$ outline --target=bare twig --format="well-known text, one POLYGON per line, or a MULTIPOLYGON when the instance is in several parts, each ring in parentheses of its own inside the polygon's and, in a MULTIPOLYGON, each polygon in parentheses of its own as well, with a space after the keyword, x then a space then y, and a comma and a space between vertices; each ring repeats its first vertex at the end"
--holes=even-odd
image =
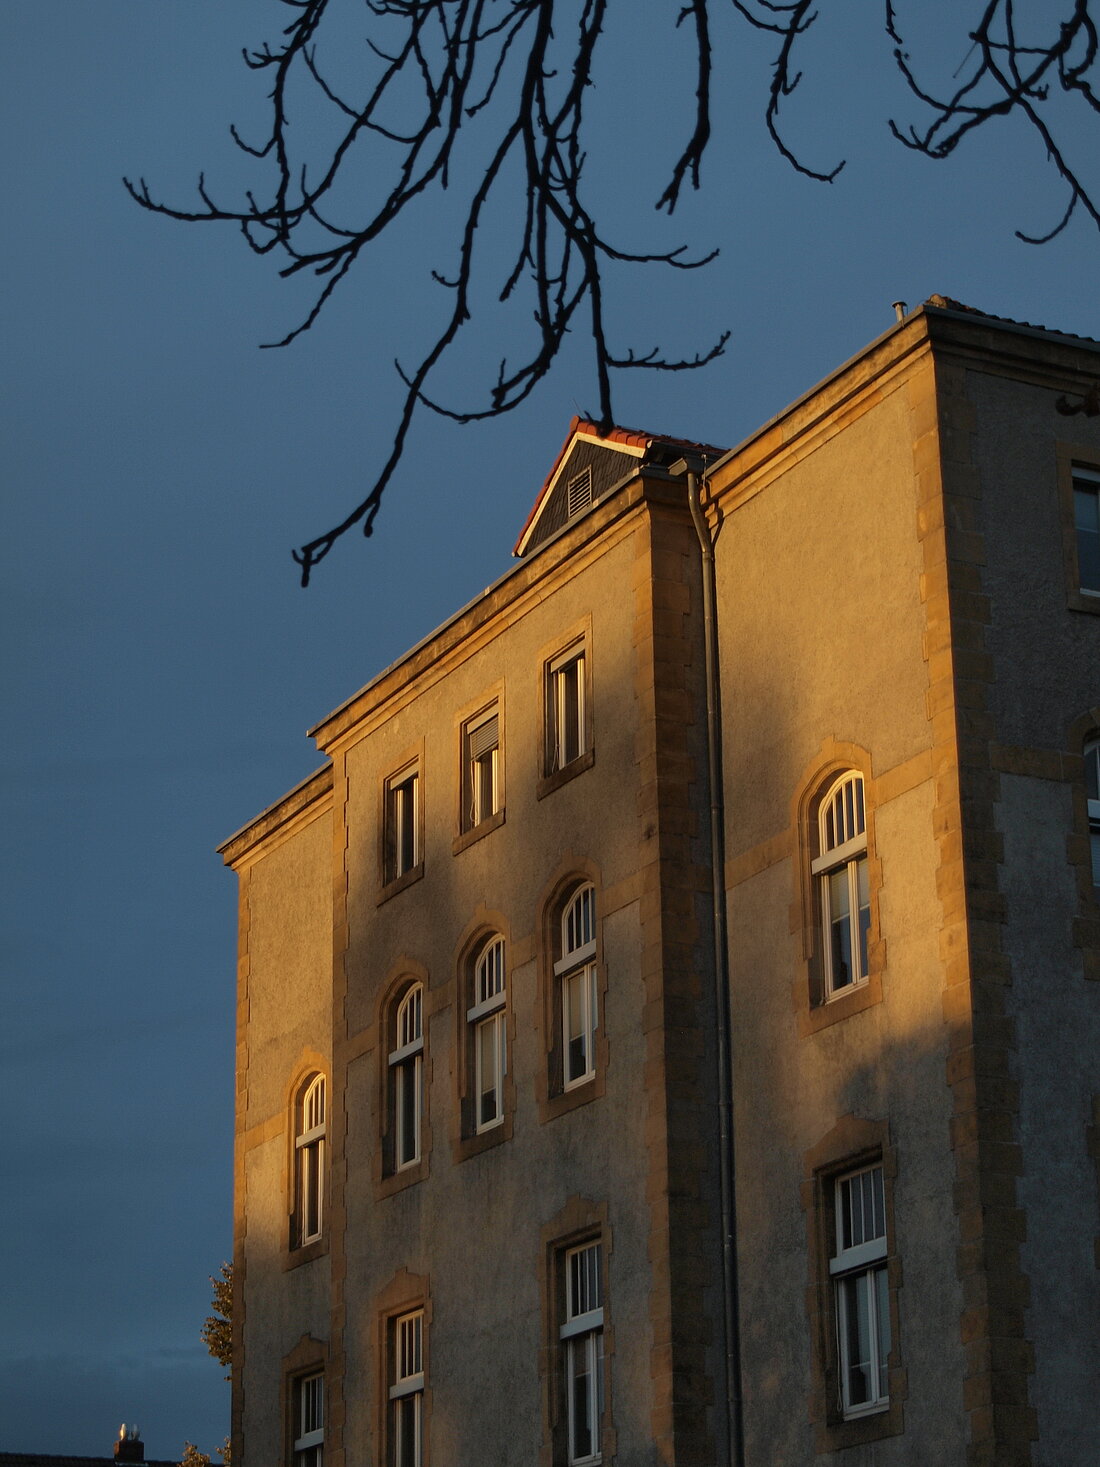
MULTIPOLYGON (((598 388, 598 424, 613 423, 612 374, 631 369, 682 371, 702 367, 724 352, 728 332, 707 350, 680 356, 611 349, 605 303, 607 271, 644 263, 694 270, 714 258, 715 251, 691 258, 683 246, 662 251, 625 248, 610 237, 586 190, 586 95, 594 83, 610 0, 365 0, 368 26, 360 99, 335 82, 325 60, 344 12, 325 0, 283 0, 291 16, 279 40, 243 53, 248 68, 264 73, 271 107, 268 135, 256 145, 231 128, 233 140, 266 179, 235 206, 216 201, 200 174, 197 207, 182 210, 155 198, 143 179, 125 184, 140 206, 175 220, 236 225, 255 254, 280 253, 283 277, 313 274, 318 290, 302 321, 271 345, 286 345, 310 328, 361 257, 423 193, 469 179, 453 266, 432 273, 451 295, 450 311, 427 351, 408 369, 396 364, 405 392, 388 457, 362 500, 343 521, 294 552, 304 584, 338 539, 357 524, 369 535, 419 406, 464 423, 505 413, 522 403, 549 372, 567 335, 585 319, 598 388), (531 311, 534 335, 520 360, 502 362, 481 406, 448 406, 429 390, 433 374, 475 312, 473 285, 485 210, 511 190, 518 236, 495 288, 500 302, 531 311), (296 110, 307 92, 337 125, 335 141, 319 156, 302 159, 288 103, 293 90, 296 110), (375 187, 347 216, 347 178, 366 148, 375 187), (466 144, 489 133, 488 160, 470 161, 466 144)), ((1098 30, 1089 12, 1100 0, 1057 0, 1065 15, 1044 17, 1045 31, 1023 33, 1012 0, 984 0, 954 87, 941 97, 919 79, 904 45, 896 0, 885 0, 884 23, 902 79, 931 118, 922 128, 890 124, 901 143, 934 159, 945 159, 972 132, 999 117, 1017 114, 1037 133, 1069 194, 1058 224, 1033 242, 1054 238, 1081 211, 1100 226, 1100 211, 1044 111, 1053 89, 1100 113, 1095 84, 1098 30)), ((781 129, 780 108, 799 86, 804 39, 817 18, 811 0, 728 0, 740 20, 779 39, 762 102, 765 125, 782 157, 811 180, 833 181, 845 163, 822 170, 809 165, 781 129)), ((712 130, 715 8, 719 0, 682 0, 675 24, 691 34, 695 68, 694 101, 684 108, 686 135, 656 206, 672 215, 686 186, 698 190, 712 130)))

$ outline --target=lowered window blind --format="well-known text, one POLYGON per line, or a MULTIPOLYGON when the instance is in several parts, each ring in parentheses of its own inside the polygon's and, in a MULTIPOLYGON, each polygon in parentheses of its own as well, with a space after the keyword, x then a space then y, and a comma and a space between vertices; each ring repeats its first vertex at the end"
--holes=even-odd
POLYGON ((469 730, 468 736, 469 744, 469 752, 471 759, 476 760, 498 745, 498 715, 494 714, 491 717, 469 730))

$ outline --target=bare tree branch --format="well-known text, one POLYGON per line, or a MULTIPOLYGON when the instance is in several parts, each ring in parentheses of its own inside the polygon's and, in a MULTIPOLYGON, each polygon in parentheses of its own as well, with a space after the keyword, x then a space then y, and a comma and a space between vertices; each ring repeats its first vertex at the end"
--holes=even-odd
MULTIPOLYGON (((611 0, 363 0, 365 59, 350 85, 339 40, 349 11, 323 0, 281 0, 291 13, 279 40, 242 53, 249 70, 266 73, 270 110, 267 137, 255 145, 231 127, 232 140, 264 177, 237 206, 216 202, 200 173, 197 206, 183 210, 154 197, 144 179, 124 184, 141 207, 176 220, 236 225, 253 253, 282 255, 281 276, 314 275, 318 290, 302 321, 271 345, 285 346, 310 328, 354 266, 416 200, 431 190, 464 187, 454 264, 432 275, 452 295, 449 312, 427 350, 408 368, 395 364, 405 391, 389 454, 362 501, 343 521, 294 552, 303 583, 336 542, 356 524, 369 536, 418 407, 466 423, 508 412, 523 402, 550 371, 566 338, 584 320, 599 396, 592 419, 607 428, 613 420, 613 373, 624 370, 694 371, 723 354, 728 332, 706 351, 677 356, 610 347, 606 304, 609 273, 635 264, 694 270, 714 259, 715 251, 689 257, 686 245, 662 251, 629 248, 612 239, 592 204, 586 178, 586 95, 596 81, 611 0), (502 361, 481 405, 448 405, 430 389, 433 375, 475 313, 486 263, 479 231, 489 205, 510 207, 519 234, 493 289, 498 301, 520 311, 534 335, 518 361, 502 361), (330 142, 310 157, 306 127, 291 125, 291 95, 296 116, 307 96, 326 118, 330 142), (368 186, 348 189, 354 167, 365 164, 368 186)), ((1046 234, 1019 236, 1037 244, 1055 237, 1081 212, 1100 227, 1098 205, 1050 119, 1055 92, 1098 114, 1096 0, 1048 0, 1020 22, 1017 0, 958 1, 969 50, 945 93, 923 81, 905 48, 896 0, 884 0, 883 24, 903 83, 931 119, 918 126, 889 123, 899 142, 933 159, 946 159, 968 135, 999 118, 1017 115, 1037 134, 1067 191, 1066 211, 1046 234)), ((845 163, 818 169, 785 134, 780 111, 800 85, 806 37, 817 17, 812 0, 728 0, 732 13, 752 29, 777 37, 778 49, 761 96, 764 125, 786 162, 808 178, 831 183, 845 163)), ((695 75, 694 105, 687 109, 684 138, 655 207, 672 215, 687 187, 698 190, 712 133, 715 15, 727 0, 682 0, 672 23, 689 35, 695 75)))

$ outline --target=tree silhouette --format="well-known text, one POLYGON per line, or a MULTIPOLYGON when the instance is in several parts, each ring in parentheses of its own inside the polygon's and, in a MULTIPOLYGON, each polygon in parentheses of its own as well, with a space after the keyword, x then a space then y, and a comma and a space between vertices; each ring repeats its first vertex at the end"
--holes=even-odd
MULTIPOLYGON (((362 61, 347 66, 347 7, 330 0, 280 0, 293 14, 278 43, 243 53, 248 67, 269 77, 270 129, 258 143, 231 129, 240 148, 255 162, 261 181, 233 205, 215 200, 200 174, 197 207, 183 210, 154 198, 144 180, 125 184, 142 207, 178 220, 235 224, 253 251, 282 257, 281 275, 313 274, 319 287, 306 317, 276 345, 286 345, 310 327, 352 269, 415 203, 437 189, 460 193, 454 268, 434 278, 451 293, 451 308, 430 346, 413 365, 396 367, 406 388, 388 457, 366 496, 342 522, 294 552, 303 584, 338 539, 358 523, 368 536, 403 451, 415 410, 422 405, 462 423, 499 415, 521 404, 552 367, 567 335, 582 325, 589 340, 600 399, 591 417, 605 429, 613 422, 612 374, 629 369, 680 371, 702 366, 723 353, 727 332, 683 358, 616 346, 604 298, 608 273, 631 263, 695 270, 713 258, 680 247, 654 253, 624 247, 584 185, 589 133, 585 106, 612 0, 360 0, 371 31, 362 61), (500 300, 529 320, 530 343, 518 361, 503 360, 481 407, 459 409, 434 398, 432 375, 476 311, 475 268, 481 264, 484 220, 503 197, 513 210, 517 243, 494 288, 500 300), (307 110, 307 98, 328 112, 325 143, 293 120, 307 110)), ((923 81, 906 48, 896 0, 884 0, 883 21, 897 68, 928 119, 920 126, 889 124, 900 143, 933 159, 945 159, 971 132, 1011 113, 1038 133, 1067 192, 1066 210, 1045 234, 1019 236, 1039 244, 1057 235, 1080 210, 1100 227, 1100 211, 1062 144, 1054 101, 1060 95, 1096 114, 1097 31, 1088 0, 1051 0, 1023 11, 1018 0, 959 1, 960 28, 976 15, 973 30, 940 38, 942 55, 964 39, 970 46, 946 93, 923 81)), ((730 6, 746 25, 776 38, 763 120, 780 153, 800 174, 830 183, 845 165, 812 168, 783 133, 780 108, 800 84, 800 47, 815 18, 812 0, 684 0, 673 21, 693 34, 694 102, 684 139, 655 207, 673 214, 686 188, 698 189, 711 132, 715 13, 730 6)), ((653 29, 655 46, 660 19, 647 13, 635 22, 653 29)))

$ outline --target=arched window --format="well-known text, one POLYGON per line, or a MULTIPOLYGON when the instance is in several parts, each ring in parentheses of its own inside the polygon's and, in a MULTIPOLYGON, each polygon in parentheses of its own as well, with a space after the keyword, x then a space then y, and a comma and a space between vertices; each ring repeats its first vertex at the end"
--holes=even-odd
POLYGON ((560 937, 560 955, 554 966, 555 979, 560 989, 562 1036, 562 1086, 567 1090, 592 1078, 595 1073, 595 1038, 599 1020, 596 958, 596 927, 595 888, 589 883, 577 888, 567 900, 561 914, 560 937))
POLYGON ((1092 739, 1084 745, 1085 776, 1093 885, 1100 889, 1100 739, 1092 739))
POLYGON ((295 1243, 300 1246, 316 1241, 321 1237, 323 1225, 324 1181, 326 1123, 326 1081, 323 1075, 315 1074, 304 1082, 300 1089, 296 1108, 295 1147, 295 1243))
POLYGON ((503 937, 493 936, 484 942, 473 966, 471 1000, 466 1016, 469 1032, 474 1084, 474 1130, 480 1133, 501 1124, 504 1119, 504 1078, 507 1071, 506 1040, 506 984, 505 943, 503 937))
POLYGON ((421 1130, 423 1099, 423 986, 416 982, 407 989, 396 1008, 392 1036, 393 1047, 388 1058, 390 1078, 391 1112, 394 1142, 394 1170, 417 1164, 421 1155, 421 1130))
POLYGON ((816 889, 821 932, 823 990, 826 1000, 868 981, 868 936, 870 924, 870 904, 863 777, 849 770, 833 781, 818 805, 818 854, 810 866, 816 889))

